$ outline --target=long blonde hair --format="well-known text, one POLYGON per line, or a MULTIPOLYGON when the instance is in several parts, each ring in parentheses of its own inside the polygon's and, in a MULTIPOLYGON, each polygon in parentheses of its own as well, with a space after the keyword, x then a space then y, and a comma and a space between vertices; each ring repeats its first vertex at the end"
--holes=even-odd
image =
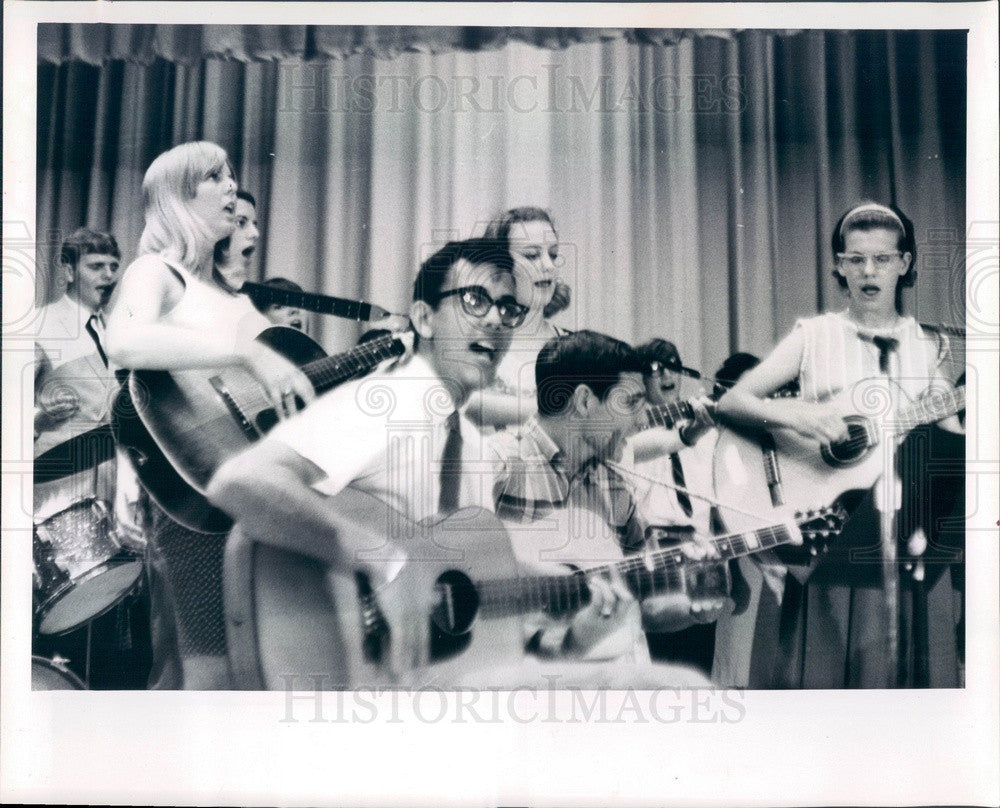
POLYGON ((207 176, 229 164, 227 152, 216 144, 205 140, 181 144, 159 155, 150 165, 145 174, 142 185, 145 217, 145 225, 139 244, 139 254, 154 253, 176 261, 189 270, 200 273, 211 272, 212 247, 216 240, 208 225, 190 209, 189 203, 195 196, 198 186, 207 176), (207 267, 198 265, 207 261, 207 267))

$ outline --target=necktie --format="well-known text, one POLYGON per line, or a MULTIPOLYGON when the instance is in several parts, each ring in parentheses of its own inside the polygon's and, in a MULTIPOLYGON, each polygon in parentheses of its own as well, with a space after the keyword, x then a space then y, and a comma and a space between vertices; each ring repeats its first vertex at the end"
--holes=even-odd
POLYGON ((626 554, 636 552, 642 548, 645 540, 645 525, 639 517, 631 491, 622 476, 593 457, 580 478, 582 483, 589 488, 592 501, 601 508, 608 526, 615 531, 620 546, 626 554))
POLYGON ((85 327, 88 333, 94 342, 100 357, 106 368, 109 364, 102 342, 103 330, 103 322, 98 312, 94 313, 88 319, 85 327))
POLYGON ((888 374, 889 370, 889 354, 897 348, 899 343, 895 338, 887 337, 874 336, 872 340, 879 350, 879 366, 882 373, 888 374))
POLYGON ((462 466, 462 438, 459 421, 459 415, 456 410, 450 414, 446 422, 447 436, 441 460, 440 487, 439 506, 437 510, 441 513, 449 513, 454 511, 458 508, 462 466))
POLYGON ((675 492, 679 505, 686 516, 692 516, 693 510, 690 498, 684 490, 685 486, 684 474, 679 454, 675 452, 670 455, 673 481, 675 485, 679 487, 675 492))

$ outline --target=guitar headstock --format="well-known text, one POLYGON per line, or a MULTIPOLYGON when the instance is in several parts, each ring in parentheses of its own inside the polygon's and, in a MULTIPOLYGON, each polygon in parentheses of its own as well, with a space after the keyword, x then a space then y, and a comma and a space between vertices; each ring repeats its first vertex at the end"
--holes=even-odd
POLYGON ((811 555, 816 556, 827 551, 829 544, 843 529, 849 515, 845 508, 838 504, 831 506, 796 512, 795 519, 803 536, 804 546, 808 546, 811 555))
POLYGON ((392 337, 397 341, 401 343, 404 349, 404 355, 413 353, 414 349, 414 335, 415 333, 411 327, 404 330, 393 332, 392 337))

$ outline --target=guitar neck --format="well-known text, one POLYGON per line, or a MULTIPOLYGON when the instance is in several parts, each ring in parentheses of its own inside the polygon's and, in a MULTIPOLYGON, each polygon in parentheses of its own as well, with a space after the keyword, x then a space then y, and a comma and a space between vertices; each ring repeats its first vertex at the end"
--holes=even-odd
POLYGON ((902 434, 923 425, 936 422, 957 413, 966 407, 965 390, 965 385, 952 389, 935 389, 898 414, 895 426, 898 432, 902 434))
POLYGON ((394 335, 387 335, 362 344, 344 353, 310 362, 300 368, 314 386, 317 393, 322 393, 351 378, 358 374, 372 369, 385 360, 402 355, 405 351, 405 345, 394 335))
MULTIPOLYGON (((477 582, 480 608, 489 613, 522 613, 540 610, 558 614, 576 611, 589 603, 590 594, 586 579, 589 574, 603 574, 615 570, 622 578, 634 596, 640 600, 655 594, 682 591, 685 583, 684 566, 692 561, 679 549, 675 547, 646 554, 635 555, 618 562, 566 575, 535 576, 512 579, 496 579, 477 582)), ((773 525, 744 533, 723 535, 711 540, 718 554, 711 562, 720 562, 790 543, 796 536, 784 525, 773 525)))
POLYGON ((663 427, 671 429, 678 420, 694 418, 694 410, 688 401, 649 406, 646 410, 647 422, 643 428, 663 427))

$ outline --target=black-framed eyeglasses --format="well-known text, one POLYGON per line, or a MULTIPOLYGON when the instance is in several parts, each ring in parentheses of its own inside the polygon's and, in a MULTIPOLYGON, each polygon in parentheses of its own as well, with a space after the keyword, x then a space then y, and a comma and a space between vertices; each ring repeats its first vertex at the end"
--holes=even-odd
POLYGON ((438 301, 451 296, 457 296, 465 313, 473 317, 482 318, 486 316, 495 305, 502 325, 508 328, 516 328, 522 324, 530 308, 517 302, 513 296, 507 295, 495 301, 482 286, 467 286, 441 292, 438 297, 438 301))

